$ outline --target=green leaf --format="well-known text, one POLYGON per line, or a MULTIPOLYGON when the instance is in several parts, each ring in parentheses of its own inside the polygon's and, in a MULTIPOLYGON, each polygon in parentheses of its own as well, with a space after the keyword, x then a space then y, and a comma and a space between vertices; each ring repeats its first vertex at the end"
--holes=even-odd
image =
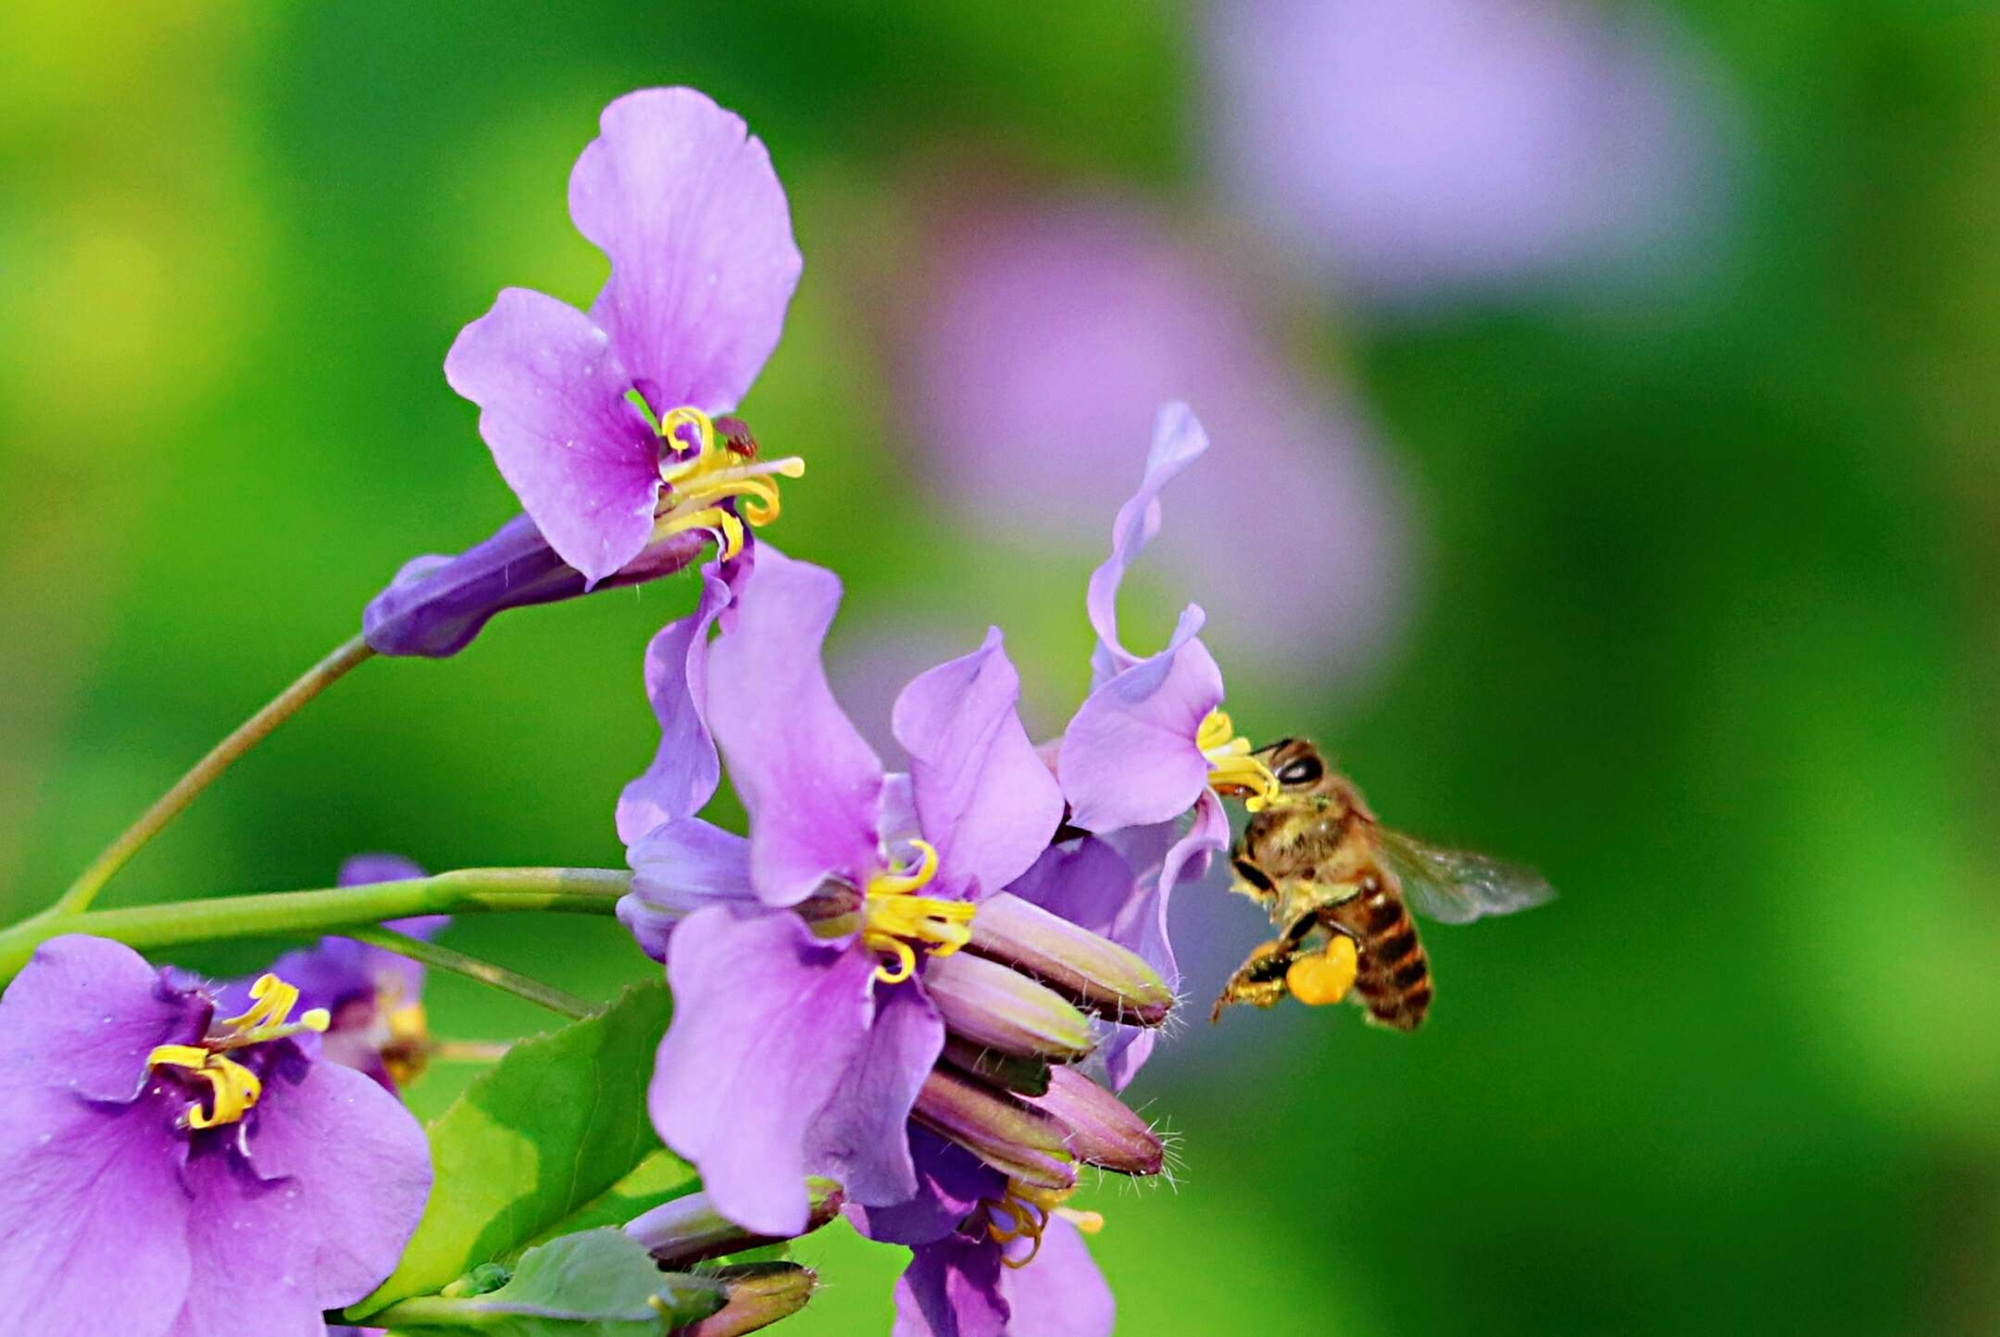
POLYGON ((621 1226, 654 1207, 700 1189, 700 1178, 692 1166, 664 1148, 645 1157, 633 1170, 604 1193, 537 1236, 533 1243, 602 1226, 621 1226))
POLYGON ((645 1097, 657 1047, 671 1013, 670 999, 663 984, 628 988, 604 1013, 521 1043, 474 1083, 428 1127, 436 1179, 425 1214, 396 1271, 375 1293, 347 1312, 362 1318, 394 1301, 434 1293, 476 1265, 505 1257, 603 1198, 644 1159, 663 1150, 647 1114, 645 1097))
POLYGON ((716 1312, 725 1298, 720 1284, 684 1274, 661 1274, 643 1246, 617 1229, 605 1228, 562 1237, 526 1251, 507 1284, 484 1294, 462 1298, 428 1296, 404 1300, 378 1317, 407 1337, 474 1331, 497 1337, 655 1337, 716 1312))

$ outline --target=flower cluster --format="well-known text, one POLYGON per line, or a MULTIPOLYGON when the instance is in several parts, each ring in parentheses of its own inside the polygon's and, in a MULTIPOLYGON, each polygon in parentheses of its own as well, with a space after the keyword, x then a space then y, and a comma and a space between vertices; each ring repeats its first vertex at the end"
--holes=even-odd
POLYGON ((1161 490, 1209 445, 1186 405, 1161 409, 1142 477, 1081 600, 1096 635, 1091 688, 1058 739, 1036 742, 1018 715, 1021 682, 1000 630, 905 685, 889 720, 907 765, 887 765, 834 698, 821 658, 843 591, 834 573, 756 539, 800 461, 767 458, 732 411, 774 346, 801 265, 770 158, 739 120, 690 89, 637 92, 612 103, 569 181, 575 225, 611 259, 611 277, 588 312, 515 288, 460 334, 444 366, 525 513, 464 555, 413 561, 365 612, 366 648, 388 655, 454 655, 497 612, 684 570, 709 548, 694 607, 647 646, 643 676, 661 733, 655 760, 619 797, 614 818, 632 870, 467 870, 433 877, 389 855, 350 860, 336 888, 208 905, 190 902, 147 915, 87 912, 124 849, 42 916, 0 932, 0 961, 19 969, 0 1006, 0 1047, 12 1061, 0 1114, 0 1330, 103 1334, 322 1333, 329 1309, 396 1328, 515 1330, 496 1314, 530 1315, 535 1331, 749 1332, 796 1311, 812 1293, 810 1271, 739 1254, 801 1235, 842 1213, 867 1236, 912 1249, 895 1298, 902 1337, 1109 1333, 1114 1302, 1083 1241, 1103 1220, 1069 1204, 1086 1169, 1146 1178, 1163 1171, 1162 1139, 1118 1096, 1147 1060, 1177 1000, 1167 904, 1230 839, 1223 797, 1266 803, 1278 782, 1222 712, 1224 682, 1190 604, 1164 648, 1142 654, 1120 637, 1116 607, 1123 575, 1161 528, 1161 490), (524 1091, 523 1125, 573 1140, 558 1190, 535 1179, 473 1220, 481 1172, 418 1125, 399 1098, 438 1051, 424 1020, 422 961, 513 992, 572 1018, 576 1028, 501 1057, 487 1096, 524 1091), (664 968, 672 999, 597 1010, 544 984, 427 941, 460 909, 610 910, 664 968), (661 1142, 700 1175, 642 1209, 611 1191, 650 1162, 636 1076, 599 1137, 595 1093, 542 1118, 603 1045, 658 1042, 644 1100, 661 1142), (270 932, 339 930, 247 979, 210 984, 90 929, 153 946, 270 932), (739 834, 702 816, 726 770, 749 821, 739 834))

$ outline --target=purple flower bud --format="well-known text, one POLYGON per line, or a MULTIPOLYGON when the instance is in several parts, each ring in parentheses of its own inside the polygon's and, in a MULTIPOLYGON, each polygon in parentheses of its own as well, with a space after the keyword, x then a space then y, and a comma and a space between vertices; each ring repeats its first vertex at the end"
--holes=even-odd
POLYGON ((1037 1096, 1046 1092, 1049 1085, 1050 1063, 1040 1059, 1018 1057, 983 1048, 966 1040, 947 1034, 942 1055, 943 1060, 988 1084, 1022 1095, 1037 1096))
POLYGON ((1160 975, 1137 954, 1011 894, 1004 892, 981 901, 967 951, 1014 968, 1091 1013, 1130 1025, 1155 1026, 1164 1021, 1174 1002, 1174 994, 1160 975))
POLYGON ((968 1150, 990 1166, 1013 1179, 1032 1187, 1065 1190, 1076 1184, 1074 1159, 1066 1144, 1066 1129, 1055 1117, 948 1068, 938 1068, 925 1079, 914 1106, 913 1117, 934 1132, 968 1150))
POLYGON ((1071 1062, 1086 1057, 1092 1046, 1088 1020, 1057 994, 1001 963, 956 953, 935 958, 926 970, 923 985, 949 1031, 979 1046, 1013 1056, 1071 1062))
MULTIPOLYGON (((663 1266, 685 1266, 695 1262, 780 1242, 781 1238, 750 1232, 721 1216, 706 1193, 697 1192, 670 1201, 635 1218, 623 1230, 644 1245, 663 1266)), ((841 1187, 828 1179, 808 1179, 809 1211, 804 1233, 811 1233, 836 1216, 845 1199, 841 1187)))
POLYGON ((1031 1101, 1036 1107, 1056 1117, 1069 1131, 1067 1145, 1080 1162, 1130 1175, 1148 1176, 1160 1173, 1164 1160, 1163 1143, 1147 1122, 1120 1101, 1117 1096, 1071 1068, 1051 1069, 1048 1091, 1031 1101))
POLYGON ((488 539, 455 556, 423 556, 408 562, 363 612, 363 634, 371 649, 382 655, 448 657, 463 649, 497 612, 579 597, 592 590, 640 583, 684 569, 699 556, 710 539, 704 531, 679 532, 649 546, 618 572, 591 586, 582 572, 564 562, 524 513, 506 523, 488 539))
POLYGON ((674 1330, 678 1337, 735 1337, 767 1327, 804 1309, 817 1287, 817 1275, 810 1269, 788 1262, 767 1262, 722 1268, 703 1276, 721 1283, 727 1298, 722 1308, 706 1318, 674 1330))

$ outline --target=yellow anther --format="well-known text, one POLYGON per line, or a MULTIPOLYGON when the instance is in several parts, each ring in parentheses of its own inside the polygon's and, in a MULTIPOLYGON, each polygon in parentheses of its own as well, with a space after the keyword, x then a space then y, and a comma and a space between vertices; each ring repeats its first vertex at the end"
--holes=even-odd
POLYGON ((433 1046, 429 1038, 425 1009, 419 1001, 397 1007, 394 1002, 402 993, 399 983, 395 989, 378 989, 377 1008, 384 1016, 387 1038, 380 1051, 384 1068, 399 1089, 407 1087, 426 1070, 433 1046))
POLYGON ((938 957, 953 953, 970 941, 970 924, 977 908, 971 903, 914 895, 935 878, 939 862, 935 848, 925 841, 911 840, 920 857, 915 869, 882 872, 869 880, 863 900, 863 941, 872 951, 895 957, 894 963, 879 965, 875 977, 887 985, 909 980, 917 965, 916 943, 938 957))
POLYGON ((1273 772, 1262 760, 1253 755, 1250 741, 1237 735, 1227 712, 1211 710, 1197 730, 1196 744, 1206 757, 1210 765, 1209 786, 1219 794, 1246 799, 1245 807, 1252 812, 1259 811, 1281 794, 1281 787, 1273 772))
POLYGON ((1286 971, 1286 985, 1290 994, 1310 1007, 1337 1003, 1346 997, 1356 978, 1358 959, 1355 941, 1343 934, 1335 934, 1322 952, 1296 960, 1286 971))
POLYGON ((1029 1185, 1010 1179, 1004 1197, 997 1202, 988 1202, 987 1236, 990 1240, 1001 1245, 1023 1238, 1031 1240, 1029 1251, 1019 1258, 1003 1254, 1002 1263, 1013 1269, 1025 1268, 1038 1255, 1049 1221, 1059 1215, 1087 1234, 1097 1234, 1105 1223, 1100 1213, 1072 1210, 1062 1205, 1075 1189, 1056 1190, 1029 1185))
POLYGON ((210 1043, 217 1049, 234 1049, 283 1037, 307 1030, 324 1033, 330 1023, 330 1014, 323 1008, 309 1010, 294 1023, 288 1018, 299 997, 299 990, 272 974, 267 973, 254 982, 250 990, 253 1005, 240 1016, 220 1019, 217 1023, 226 1033, 210 1043))
POLYGON ((1102 1232, 1106 1221, 1100 1212, 1058 1207, 1053 1214, 1068 1221, 1083 1234, 1094 1236, 1102 1232))
POLYGON ((659 422, 660 435, 675 449, 686 449, 682 428, 693 427, 696 439, 694 454, 669 455, 661 462, 660 475, 667 488, 652 536, 656 542, 676 533, 702 529, 717 531, 720 554, 725 560, 742 551, 745 525, 758 528, 778 519, 781 507, 777 477, 797 478, 804 475, 804 461, 796 456, 761 462, 719 445, 714 422, 708 414, 690 405, 671 409, 659 422), (733 512, 722 504, 734 500, 733 512))
POLYGON ((148 1056, 148 1067, 170 1066, 184 1068, 208 1084, 211 1094, 207 1109, 199 1101, 188 1108, 182 1118, 193 1129, 205 1129, 239 1121, 257 1102, 261 1094, 261 1082, 253 1072, 232 1060, 202 1046, 182 1045, 163 1045, 155 1048, 148 1056))

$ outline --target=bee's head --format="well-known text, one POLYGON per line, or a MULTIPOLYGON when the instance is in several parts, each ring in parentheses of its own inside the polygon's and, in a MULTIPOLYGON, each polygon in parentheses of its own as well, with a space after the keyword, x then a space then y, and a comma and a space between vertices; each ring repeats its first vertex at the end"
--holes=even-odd
POLYGON ((1323 758, 1313 743, 1303 739, 1284 739, 1256 751, 1253 755, 1271 769, 1284 793, 1289 796, 1298 797, 1319 791, 1329 773, 1323 758))

